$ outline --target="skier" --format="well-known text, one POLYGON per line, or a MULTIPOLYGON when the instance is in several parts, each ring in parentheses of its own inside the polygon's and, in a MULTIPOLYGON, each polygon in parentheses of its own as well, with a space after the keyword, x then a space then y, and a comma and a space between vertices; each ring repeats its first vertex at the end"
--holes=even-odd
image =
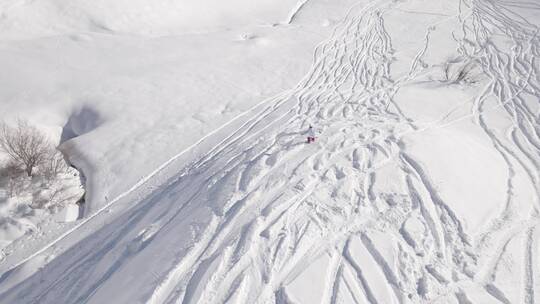
POLYGON ((307 143, 310 143, 315 142, 315 133, 313 128, 310 124, 307 134, 307 143))

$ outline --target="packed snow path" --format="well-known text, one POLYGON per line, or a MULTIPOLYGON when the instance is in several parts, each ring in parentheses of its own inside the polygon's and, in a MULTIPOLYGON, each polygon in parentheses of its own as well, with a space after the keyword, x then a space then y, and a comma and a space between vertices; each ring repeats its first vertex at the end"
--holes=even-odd
MULTIPOLYGON (((276 100, 180 175, 47 264, 32 276, 0 295, 1 303, 435 303, 540 303, 539 233, 540 173, 539 46, 538 27, 512 11, 514 5, 539 10, 538 4, 479 0, 459 2, 455 14, 439 22, 453 21, 460 25, 452 34, 466 70, 470 65, 482 72, 478 92, 468 105, 472 111, 455 119, 426 124, 410 118, 395 97, 404 86, 413 85, 434 69, 423 62, 437 24, 427 26, 424 41, 411 57, 408 70, 392 72, 396 51, 384 17, 400 6, 400 2, 378 1, 353 7, 331 38, 316 49, 312 69, 298 87, 276 100), (407 148, 402 138, 444 127, 472 119, 490 141, 507 169, 505 205, 488 207, 501 210, 479 233, 469 234, 456 211, 442 198, 427 169, 407 148), (304 131, 312 124, 319 132, 315 144, 306 144, 304 131), (503 133, 493 116, 499 114, 511 123, 503 133), (492 37, 501 35, 503 43, 497 43, 492 37)), ((9 272, 0 280, 9 281, 9 272)))

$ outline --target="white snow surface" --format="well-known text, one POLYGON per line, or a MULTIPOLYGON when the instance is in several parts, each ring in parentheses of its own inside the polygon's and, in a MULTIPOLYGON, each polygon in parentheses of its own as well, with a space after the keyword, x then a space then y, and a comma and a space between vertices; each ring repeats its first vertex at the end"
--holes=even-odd
POLYGON ((290 11, 297 8, 298 0, 230 0, 226 1, 214 0, 172 0, 156 2, 151 0, 96 0, 92 1, 74 0, 55 0, 33 1, 3 0, 1 4, 3 11, 3 17, 0 22, 0 36, 10 39, 27 39, 31 37, 86 32, 107 32, 161 36, 212 31, 225 27, 235 27, 248 24, 269 25, 287 22, 290 18, 290 11))
POLYGON ((535 303, 540 301, 539 227, 540 181, 540 5, 533 1, 460 0, 350 1, 261 1, 259 6, 242 1, 169 2, 124 1, 4 1, 0 32, 0 63, 3 67, 0 109, 7 119, 19 115, 30 119, 63 140, 62 148, 89 179, 85 219, 60 225, 52 219, 4 249, 0 269, 0 303, 535 303), (315 126, 317 142, 306 144, 308 125, 315 126), (180 3, 192 9, 174 15, 180 3), (220 11, 220 18, 205 10, 220 11))
MULTIPOLYGON (((76 203, 84 196, 84 190, 81 185, 81 180, 76 169, 64 167, 52 178, 39 173, 29 179, 23 171, 18 175, 0 176, 0 248, 4 248, 25 234, 38 234, 42 222, 50 220, 60 224, 74 221, 79 218, 80 208, 76 203)), ((4 162, 0 162, 0 167, 5 166, 4 162)), ((38 168, 33 171, 38 171, 42 168, 38 168)))

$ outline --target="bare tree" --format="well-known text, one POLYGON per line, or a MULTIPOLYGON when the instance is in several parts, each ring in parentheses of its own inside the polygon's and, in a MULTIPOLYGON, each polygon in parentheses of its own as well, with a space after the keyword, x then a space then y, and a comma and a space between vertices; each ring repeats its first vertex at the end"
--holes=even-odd
POLYGON ((39 131, 36 127, 32 126, 27 122, 19 119, 17 122, 16 126, 12 127, 4 123, 0 123, 0 148, 10 156, 11 160, 23 166, 25 171, 28 176, 32 176, 34 168, 42 163, 46 160, 51 145, 45 135, 39 131))
POLYGON ((24 189, 24 181, 20 178, 24 173, 20 165, 10 160, 5 166, 0 169, 0 177, 6 178, 6 182, 5 186, 9 197, 13 197, 20 194, 24 189))
POLYGON ((59 174, 67 170, 67 164, 62 154, 58 149, 50 148, 47 152, 46 157, 40 168, 40 173, 50 181, 55 179, 59 174))

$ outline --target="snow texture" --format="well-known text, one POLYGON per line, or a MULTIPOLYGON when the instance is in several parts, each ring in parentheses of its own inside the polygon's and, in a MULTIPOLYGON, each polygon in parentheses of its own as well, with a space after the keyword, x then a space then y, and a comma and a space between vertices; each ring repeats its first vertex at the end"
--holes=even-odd
MULTIPOLYGON (((64 146, 91 176, 89 210, 84 219, 61 227, 52 225, 44 236, 29 234, 6 248, 0 268, 0 303, 467 303, 535 303, 540 302, 539 235, 540 173, 540 43, 539 28, 540 6, 532 1, 363 1, 358 3, 313 1, 293 2, 276 26, 238 35, 235 43, 254 43, 256 49, 248 63, 280 51, 293 56, 280 62, 261 63, 270 68, 300 61, 302 75, 288 66, 273 71, 289 77, 278 85, 270 69, 257 70, 249 77, 233 64, 208 61, 214 51, 195 51, 195 46, 217 46, 236 61, 242 48, 220 40, 230 31, 189 35, 179 41, 160 38, 88 35, 84 44, 93 48, 117 46, 120 52, 149 38, 148 47, 187 45, 185 50, 174 49, 195 60, 192 64, 140 60, 132 71, 126 60, 110 69, 97 65, 85 80, 111 73, 123 74, 109 87, 92 86, 83 102, 70 101, 73 109, 56 120, 64 122, 64 146), (181 107, 189 116, 169 114, 178 104, 164 100, 148 102, 137 96, 170 89, 165 74, 190 65, 201 69, 181 79, 180 88, 206 84, 216 90, 211 102, 207 93, 183 92, 181 107), (316 46, 312 56, 293 41, 299 33, 316 32, 300 41, 313 47, 320 33, 329 37, 316 46), (310 124, 318 131, 316 143, 307 145, 304 138, 310 124), (265 85, 272 86, 267 91, 243 95, 231 86, 259 90, 265 85), (180 141, 171 138, 183 135, 183 144, 159 150, 180 141), (232 82, 212 80, 221 73, 232 82), (130 118, 144 125, 140 128, 128 123, 130 118), (131 108, 126 106, 130 97, 137 99, 131 108), (223 117, 211 111, 219 107, 223 117), (179 128, 168 124, 177 119, 179 128), (134 169, 139 178, 128 175, 134 169), (102 106, 116 100, 118 105, 102 106)), ((35 60, 39 67, 27 66, 27 71, 44 71, 28 47, 40 39, 30 42, 3 42, 4 53, 11 48, 28 53, 14 58, 35 60)), ((68 54, 81 46, 60 38, 68 54)), ((23 97, 16 87, 2 90, 2 95, 23 97)), ((129 22, 106 27, 122 33, 129 22)), ((68 69, 61 69, 56 76, 64 83, 68 69)), ((137 48, 126 57, 148 54, 137 48)), ((72 80, 75 93, 81 80, 72 80)))

